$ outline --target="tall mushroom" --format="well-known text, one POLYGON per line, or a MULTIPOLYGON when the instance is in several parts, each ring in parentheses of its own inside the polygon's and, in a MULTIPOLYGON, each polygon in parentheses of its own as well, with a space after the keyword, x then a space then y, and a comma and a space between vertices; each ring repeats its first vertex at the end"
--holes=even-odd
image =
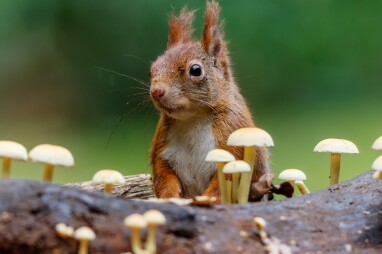
POLYGON ((303 171, 296 169, 285 169, 287 170, 283 170, 279 175, 279 179, 284 180, 286 180, 294 187, 296 183, 296 185, 301 193, 302 195, 310 193, 302 181, 306 180, 306 176, 303 171))
POLYGON ((80 242, 79 245, 78 254, 87 254, 88 252, 88 247, 89 241, 95 240, 96 236, 93 230, 88 227, 84 226, 79 228, 74 232, 74 238, 78 240, 80 242))
POLYGON ((355 144, 350 141, 343 139, 328 138, 319 142, 314 149, 314 152, 331 152, 330 180, 330 184, 331 186, 339 182, 340 169, 341 153, 355 154, 359 153, 358 149, 355 144))
POLYGON ((140 230, 147 227, 147 222, 145 218, 142 215, 138 214, 132 214, 124 219, 124 225, 131 229, 132 233, 131 240, 131 245, 133 253, 138 253, 136 254, 142 253, 143 250, 140 235, 140 230))
POLYGON ((100 183, 104 184, 104 192, 107 193, 111 193, 114 184, 121 184, 125 183, 125 179, 121 173, 115 170, 109 169, 104 169, 99 171, 93 176, 92 181, 96 183, 100 183))
POLYGON ((380 156, 374 161, 372 165, 372 169, 376 171, 373 176, 374 178, 382 180, 382 155, 380 156))
POLYGON ((44 170, 43 181, 52 182, 53 174, 55 166, 59 166, 70 167, 74 166, 74 160, 72 155, 69 150, 63 147, 55 145, 47 144, 43 144, 35 147, 29 152, 29 158, 35 162, 39 162, 44 164, 44 170))
POLYGON ((241 160, 235 160, 237 161, 232 161, 226 164, 223 168, 223 173, 226 174, 232 174, 232 203, 237 203, 238 201, 238 194, 239 184, 240 174, 241 176, 245 173, 247 173, 251 171, 250 165, 246 162, 241 160))
POLYGON ((381 136, 377 138, 374 142, 372 146, 372 149, 377 150, 382 150, 382 136, 381 136))
POLYGON ((28 154, 26 148, 22 145, 18 143, 11 141, 0 141, 0 155, 3 159, 2 170, 2 178, 9 178, 10 174, 12 159, 17 160, 21 160, 26 161, 28 158, 28 154))
POLYGON ((240 180, 238 199, 238 203, 243 204, 248 202, 248 199, 250 188, 256 155, 256 147, 274 147, 273 141, 270 135, 265 131, 259 128, 241 128, 232 133, 229 137, 227 143, 227 145, 244 147, 244 159, 250 166, 251 171, 247 173, 243 173, 240 180))
POLYGON ((146 211, 143 215, 144 219, 145 218, 148 225, 148 234, 145 246, 145 250, 149 253, 153 254, 157 253, 156 244, 156 236, 155 238, 156 233, 156 229, 158 225, 163 225, 166 223, 166 219, 164 215, 160 212, 154 209, 146 211))
POLYGON ((226 184, 225 177, 222 171, 225 163, 228 162, 235 160, 235 158, 232 154, 225 150, 221 149, 214 149, 208 153, 205 160, 208 162, 212 162, 216 163, 217 167, 217 173, 218 177, 221 196, 221 200, 222 204, 226 204, 230 202, 229 201, 227 197, 228 193, 227 192, 227 188, 226 184))

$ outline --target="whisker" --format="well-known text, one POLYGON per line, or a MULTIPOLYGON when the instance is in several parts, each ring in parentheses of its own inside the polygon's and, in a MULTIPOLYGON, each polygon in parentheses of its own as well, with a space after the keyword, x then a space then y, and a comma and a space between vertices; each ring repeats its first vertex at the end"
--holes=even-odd
POLYGON ((120 73, 106 68, 95 66, 95 68, 105 71, 121 76, 126 77, 139 83, 140 84, 141 84, 147 87, 150 87, 149 84, 148 84, 144 81, 134 77, 130 76, 126 74, 120 73))

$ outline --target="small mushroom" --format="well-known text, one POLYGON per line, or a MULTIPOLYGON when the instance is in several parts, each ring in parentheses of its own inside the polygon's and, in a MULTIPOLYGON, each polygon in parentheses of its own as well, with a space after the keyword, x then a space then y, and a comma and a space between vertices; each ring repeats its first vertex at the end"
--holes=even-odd
POLYGON ((131 243, 133 253, 139 254, 143 252, 142 245, 140 235, 140 230, 147 227, 147 222, 145 218, 142 215, 138 214, 132 214, 124 219, 124 225, 131 229, 132 232, 131 243))
POLYGON ((68 226, 67 225, 63 223, 60 223, 55 226, 55 229, 59 237, 64 238, 64 239, 72 237, 74 233, 74 229, 72 227, 68 226))
POLYGON ((343 139, 328 138, 319 142, 314 149, 314 152, 331 152, 330 180, 330 185, 337 184, 339 182, 340 168, 341 154, 343 153, 354 154, 358 154, 359 152, 355 144, 350 141, 343 139))
POLYGON ((372 146, 372 149, 377 150, 382 150, 382 136, 381 136, 377 138, 374 142, 372 146))
POLYGON ((87 254, 88 252, 88 247, 89 241, 95 240, 96 236, 93 230, 88 227, 84 226, 79 228, 74 232, 74 238, 80 242, 78 252, 78 254, 87 254))
POLYGON ((193 197, 191 205, 198 206, 210 206, 215 203, 217 199, 216 197, 206 196, 196 196, 194 197, 193 197))
POLYGON ((268 237, 267 236, 267 235, 265 231, 266 223, 266 222, 263 218, 259 217, 254 217, 253 221, 255 224, 258 230, 260 238, 263 240, 268 237))
POLYGON ((100 183, 104 184, 104 192, 107 193, 111 193, 112 191, 113 185, 117 184, 121 184, 125 183, 125 179, 121 173, 115 170, 109 169, 104 169, 99 171, 93 176, 93 177, 92 181, 96 183, 100 183))
POLYGON ((243 173, 241 177, 240 182, 238 197, 238 203, 243 204, 248 202, 249 193, 251 184, 254 165, 256 157, 256 147, 273 147, 274 145, 272 138, 267 132, 259 128, 241 128, 232 133, 229 137, 227 143, 227 145, 244 147, 244 159, 250 166, 251 172, 243 173))
POLYGON ((55 145, 46 144, 42 144, 35 147, 29 152, 29 158, 35 162, 39 162, 44 164, 44 170, 43 181, 52 182, 53 174, 55 166, 59 166, 70 167, 74 166, 74 160, 72 155, 69 150, 63 147, 55 145))
MULTIPOLYGON (((306 180, 306 175, 301 170, 295 169, 286 169, 279 174, 279 179, 289 181, 293 188, 294 186, 296 181, 302 181, 306 180)), ((302 191, 299 188, 300 192, 302 191)), ((301 184, 300 185, 301 187, 301 184)))
POLYGON ((235 160, 237 161, 232 161, 226 164, 223 168, 223 173, 226 174, 232 174, 232 203, 237 203, 238 201, 238 197, 239 183, 240 175, 243 176, 243 173, 246 173, 251 171, 250 165, 246 162, 241 160, 235 160))
POLYGON ((0 141, 0 155, 3 159, 2 170, 2 178, 9 178, 10 174, 12 159, 17 160, 21 160, 26 161, 28 158, 28 154, 26 148, 22 145, 18 143, 11 141, 0 141))
POLYGON ((159 211, 155 210, 147 210, 143 215, 144 219, 145 218, 148 225, 148 234, 145 246, 145 250, 149 253, 153 254, 157 253, 156 244, 156 239, 155 234, 156 236, 156 230, 157 226, 166 224, 166 219, 164 215, 159 211))
POLYGON ((380 156, 374 161, 372 165, 372 169, 376 171, 373 176, 374 178, 382 180, 382 155, 380 156))
POLYGON ((225 150, 221 149, 214 149, 208 153, 205 160, 208 162, 215 162, 217 166, 217 172, 219 183, 222 204, 226 204, 230 202, 227 198, 228 193, 227 190, 225 181, 225 177, 222 171, 225 163, 228 162, 235 160, 235 158, 232 154, 225 150))

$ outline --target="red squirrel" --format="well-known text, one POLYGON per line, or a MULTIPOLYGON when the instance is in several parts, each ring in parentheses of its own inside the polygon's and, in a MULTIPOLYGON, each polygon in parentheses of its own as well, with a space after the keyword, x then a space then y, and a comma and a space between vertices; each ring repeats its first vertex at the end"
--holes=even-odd
MULTIPOLYGON (((153 140, 151 151, 151 162, 153 170, 154 184, 154 189, 158 198, 189 198, 200 195, 216 197, 219 204, 220 200, 219 184, 216 172, 216 165, 204 161, 208 152, 216 148, 224 149, 230 152, 238 159, 243 159, 243 148, 227 146, 227 138, 232 132, 240 128, 254 126, 250 112, 233 78, 227 44, 224 39, 219 20, 220 8, 217 2, 213 1, 206 4, 204 29, 200 41, 192 38, 193 29, 192 24, 195 11, 189 11, 185 6, 177 16, 173 14, 169 16, 169 31, 167 49, 151 66, 150 75, 150 95, 154 105, 160 112, 160 117, 153 140)), ((258 148, 252 181, 257 181, 259 177, 268 171, 268 150, 258 148)))

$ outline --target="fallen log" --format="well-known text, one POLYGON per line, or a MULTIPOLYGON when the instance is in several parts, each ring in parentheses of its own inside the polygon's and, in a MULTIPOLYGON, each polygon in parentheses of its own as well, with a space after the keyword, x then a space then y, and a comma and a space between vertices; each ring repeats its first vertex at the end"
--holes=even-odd
POLYGON ((130 231, 121 223, 126 216, 133 213, 142 213, 149 209, 157 209, 165 213, 168 223, 160 228, 157 238, 158 253, 220 253, 267 253, 262 244, 253 223, 253 216, 259 216, 265 219, 267 223, 265 231, 270 235, 277 238, 284 244, 289 246, 294 253, 382 253, 382 182, 372 178, 372 173, 368 172, 351 180, 311 194, 280 201, 274 201, 244 205, 227 205, 208 208, 181 206, 144 201, 130 200, 101 193, 93 193, 75 188, 24 180, 0 180, 0 253, 76 253, 78 243, 72 239, 60 239, 53 230, 56 224, 62 222, 75 228, 85 225, 93 228, 98 238, 90 243, 90 253, 121 253, 130 251, 130 231))

